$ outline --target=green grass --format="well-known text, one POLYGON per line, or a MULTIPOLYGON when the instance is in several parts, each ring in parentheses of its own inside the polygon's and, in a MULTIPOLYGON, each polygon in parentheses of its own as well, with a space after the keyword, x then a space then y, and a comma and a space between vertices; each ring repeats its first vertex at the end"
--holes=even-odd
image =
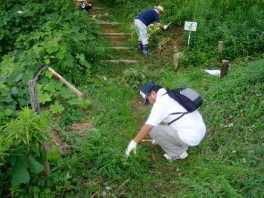
MULTIPOLYGON (((110 65, 98 71, 97 75, 106 76, 106 80, 101 79, 100 86, 88 92, 93 98, 93 116, 96 130, 89 132, 87 139, 81 141, 77 150, 81 152, 76 156, 79 162, 84 163, 86 167, 84 178, 88 177, 90 182, 98 185, 94 191, 89 188, 90 195, 96 192, 99 197, 104 194, 109 197, 220 197, 256 197, 263 196, 264 172, 263 149, 263 60, 241 67, 235 64, 229 71, 228 75, 222 79, 206 74, 202 68, 182 68, 176 73, 170 68, 164 68, 160 64, 150 70, 151 65, 137 65, 128 68, 124 65, 110 65), (160 148, 149 143, 140 143, 137 148, 137 154, 126 159, 124 154, 128 141, 134 137, 148 116, 150 107, 142 107, 142 100, 139 95, 139 90, 143 83, 153 79, 158 83, 171 88, 185 86, 194 88, 204 97, 204 103, 200 110, 207 126, 207 135, 199 146, 189 149, 189 157, 185 160, 170 162, 163 159, 163 152, 160 148), (157 78, 161 73, 164 78, 157 78), (122 67, 126 68, 121 71, 122 67)), ((149 63, 155 58, 149 58, 149 63)))
MULTIPOLYGON (((196 198, 249 197, 264 197, 264 136, 263 132, 264 126, 264 95, 264 69, 263 54, 259 54, 253 59, 249 56, 231 60, 231 66, 226 77, 221 78, 204 73, 204 69, 219 69, 218 57, 214 57, 213 45, 199 35, 196 37, 196 44, 200 46, 195 57, 187 56, 180 64, 179 71, 175 71, 172 62, 173 51, 163 53, 160 57, 156 56, 158 42, 170 42, 169 38, 174 35, 169 29, 168 33, 160 31, 154 32, 150 40, 153 56, 146 58, 134 51, 129 55, 141 61, 136 64, 114 64, 93 62, 90 76, 83 76, 78 79, 81 83, 80 88, 88 99, 92 102, 91 106, 83 111, 87 114, 82 118, 83 122, 93 122, 94 128, 85 130, 85 137, 70 132, 68 124, 58 119, 54 119, 54 128, 72 148, 61 154, 60 160, 50 161, 51 177, 47 178, 32 176, 31 184, 10 188, 10 192, 15 197, 34 197, 34 186, 38 188, 41 193, 36 193, 35 197, 125 197, 129 198, 136 197, 196 198), (207 133, 201 144, 188 150, 189 155, 187 159, 172 162, 166 161, 163 157, 164 152, 159 146, 148 143, 139 143, 137 147, 137 154, 126 158, 125 151, 127 144, 137 133, 146 120, 151 110, 151 106, 145 107, 141 105, 143 101, 139 94, 139 90, 144 83, 151 80, 167 88, 184 87, 189 87, 199 92, 204 100, 203 105, 199 108, 207 127, 207 133), (208 52, 212 57, 205 57, 206 62, 193 65, 187 62, 191 59, 196 62, 203 58, 208 52)), ((122 14, 127 16, 128 8, 135 8, 124 21, 129 20, 141 9, 158 5, 157 1, 151 2, 145 1, 138 4, 119 0, 108 0, 106 4, 117 3, 109 9, 117 20, 123 19, 117 6, 124 2, 124 9, 122 14)), ((179 21, 188 16, 192 16, 189 8, 164 18, 165 21, 175 17, 179 21)), ((169 13, 174 13, 176 5, 172 5, 170 1, 164 1, 169 13)), ((103 51, 97 57, 104 57, 115 56, 114 52, 107 53, 103 51)), ((132 31, 131 22, 119 30, 132 31)), ((206 38, 214 39, 215 35, 211 32, 206 38)), ((135 36, 127 44, 133 46, 135 36)), ((123 58, 127 55, 119 52, 118 57, 123 58)), ((6 183, 0 183, 1 187, 7 187, 6 183)), ((226 37, 230 33, 225 28, 226 37)), ((198 7, 196 14, 203 8, 198 7)), ((107 45, 105 41, 100 41, 103 45, 107 45)), ((1 180, 6 181, 4 177, 2 173, 1 180)), ((236 2, 231 9, 235 9, 236 2)), ((205 17, 213 13, 208 12, 205 17)), ((259 15, 259 11, 254 14, 259 15)))

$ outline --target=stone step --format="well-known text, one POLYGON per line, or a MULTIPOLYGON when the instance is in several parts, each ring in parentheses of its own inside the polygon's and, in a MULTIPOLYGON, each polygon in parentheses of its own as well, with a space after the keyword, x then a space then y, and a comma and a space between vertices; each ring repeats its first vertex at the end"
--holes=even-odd
POLYGON ((118 63, 122 63, 120 62, 127 63, 136 63, 139 61, 133 60, 100 60, 100 62, 105 62, 118 63))

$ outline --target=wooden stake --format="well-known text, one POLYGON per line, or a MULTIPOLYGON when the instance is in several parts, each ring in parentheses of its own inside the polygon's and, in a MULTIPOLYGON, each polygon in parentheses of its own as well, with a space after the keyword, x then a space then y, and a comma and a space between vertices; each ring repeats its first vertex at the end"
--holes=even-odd
POLYGON ((180 55, 181 54, 178 53, 174 54, 173 61, 173 63, 175 67, 175 71, 177 71, 179 67, 178 58, 179 60, 180 55))
POLYGON ((260 40, 264 39, 264 32, 262 32, 262 34, 260 36, 260 40))
POLYGON ((160 56, 161 55, 162 47, 163 46, 159 45, 158 50, 158 56, 160 56))
POLYGON ((220 78, 222 78, 227 75, 229 65, 229 61, 227 60, 222 60, 222 66, 220 74, 220 78))
POLYGON ((218 50, 219 60, 220 64, 222 59, 222 54, 223 46, 223 44, 224 46, 223 41, 218 41, 218 50))
MULTIPOLYGON (((36 81, 34 80, 30 80, 29 82, 28 80, 28 85, 29 89, 31 104, 32 108, 34 108, 37 113, 40 114, 41 110, 40 109, 40 105, 38 99, 38 94, 37 90, 36 81)), ((49 164, 47 159, 46 158, 43 162, 44 170, 43 169, 44 176, 50 176, 50 171, 49 164)), ((41 151, 46 154, 46 143, 43 137, 43 144, 41 148, 41 151)))
POLYGON ((223 49, 223 44, 224 46, 223 41, 219 41, 218 44, 218 52, 221 53, 223 49))

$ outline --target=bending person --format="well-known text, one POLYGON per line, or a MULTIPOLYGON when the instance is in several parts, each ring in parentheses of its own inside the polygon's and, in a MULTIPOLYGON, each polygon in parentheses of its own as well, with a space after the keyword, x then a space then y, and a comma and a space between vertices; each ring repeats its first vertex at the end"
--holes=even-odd
POLYGON ((155 9, 150 9, 143 12, 135 18, 134 22, 134 26, 138 37, 138 50, 139 52, 143 51, 145 57, 146 56, 150 56, 149 52, 148 51, 148 40, 147 27, 155 21, 157 24, 157 26, 163 29, 167 29, 167 28, 166 24, 164 27, 160 22, 160 18, 159 17, 160 15, 165 13, 163 7, 161 6, 154 6, 155 9))
POLYGON ((144 98, 144 105, 152 104, 153 106, 150 114, 146 122, 138 133, 133 140, 131 140, 126 150, 126 155, 128 156, 132 150, 136 154, 136 147, 138 143, 142 140, 149 134, 157 144, 166 152, 163 156, 168 160, 185 159, 188 155, 187 151, 188 147, 197 146, 201 141, 205 135, 206 131, 206 127, 204 123, 203 119, 200 113, 196 109, 194 112, 186 114, 176 121, 170 124, 168 124, 178 117, 179 117, 179 114, 175 115, 170 115, 176 112, 186 112, 186 109, 180 105, 177 101, 172 98, 166 93, 167 91, 163 87, 152 82, 148 82, 142 87, 140 91, 140 95, 144 98), (165 125, 160 125, 161 121, 165 123, 165 125))

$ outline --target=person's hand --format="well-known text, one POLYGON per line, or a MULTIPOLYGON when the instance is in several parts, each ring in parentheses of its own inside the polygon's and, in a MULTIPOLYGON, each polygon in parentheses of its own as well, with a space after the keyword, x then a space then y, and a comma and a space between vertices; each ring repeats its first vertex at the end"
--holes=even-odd
POLYGON ((130 152, 133 151, 135 155, 136 153, 136 149, 137 143, 132 140, 131 140, 128 145, 128 146, 126 150, 126 155, 129 156, 130 152))
POLYGON ((152 23, 147 26, 149 27, 154 27, 154 23, 153 25, 152 23))
POLYGON ((164 25, 163 28, 165 30, 169 27, 166 25, 164 25))

